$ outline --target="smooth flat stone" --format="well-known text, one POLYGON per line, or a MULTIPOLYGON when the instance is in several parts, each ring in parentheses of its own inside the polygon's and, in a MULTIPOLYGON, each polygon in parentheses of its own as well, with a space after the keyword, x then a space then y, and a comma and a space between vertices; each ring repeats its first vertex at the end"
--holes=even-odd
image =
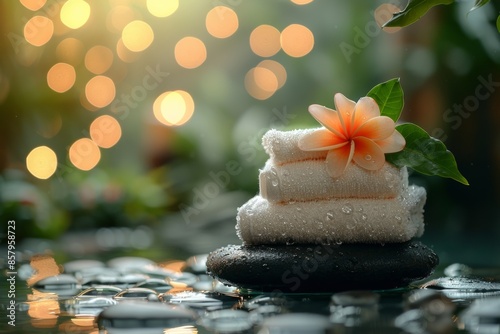
POLYGON ((385 244, 302 245, 298 246, 277 245, 269 246, 264 245, 252 246, 230 245, 216 250, 209 254, 207 261, 208 273, 224 283, 243 288, 261 291, 297 292, 332 291, 399 288, 406 286, 413 281, 424 278, 431 274, 439 260, 436 254, 429 248, 416 240, 403 243, 385 244))

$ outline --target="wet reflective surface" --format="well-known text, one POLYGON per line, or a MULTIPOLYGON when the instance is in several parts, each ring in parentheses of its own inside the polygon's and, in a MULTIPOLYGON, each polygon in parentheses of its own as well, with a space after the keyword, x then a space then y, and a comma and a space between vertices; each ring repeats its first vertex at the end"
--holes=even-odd
MULTIPOLYGON (((263 334, 281 333, 500 333, 500 276, 498 270, 470 268, 462 264, 453 264, 441 269, 425 281, 417 282, 405 289, 378 291, 351 291, 304 294, 263 293, 226 286, 206 275, 204 266, 206 254, 183 261, 158 263, 142 258, 116 258, 106 263, 92 260, 77 260, 63 265, 64 270, 55 265, 43 276, 28 263, 20 264, 20 275, 16 286, 15 327, 8 326, 13 332, 70 333, 255 333, 263 334)), ((3 298, 2 309, 13 313, 3 298)))

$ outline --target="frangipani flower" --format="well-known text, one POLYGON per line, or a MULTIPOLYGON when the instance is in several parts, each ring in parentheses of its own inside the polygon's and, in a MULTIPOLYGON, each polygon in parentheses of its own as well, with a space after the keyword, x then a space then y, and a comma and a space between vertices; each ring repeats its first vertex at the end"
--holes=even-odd
POLYGON ((336 111, 319 105, 311 105, 308 110, 315 119, 325 127, 302 137, 299 141, 299 148, 306 151, 328 151, 326 161, 329 174, 335 178, 341 176, 351 161, 368 170, 378 170, 385 164, 385 153, 391 153, 400 151, 404 148, 406 143, 404 138, 395 128, 395 122, 389 117, 380 115, 380 110, 375 100, 369 97, 363 97, 356 103, 338 92, 334 97, 336 111))

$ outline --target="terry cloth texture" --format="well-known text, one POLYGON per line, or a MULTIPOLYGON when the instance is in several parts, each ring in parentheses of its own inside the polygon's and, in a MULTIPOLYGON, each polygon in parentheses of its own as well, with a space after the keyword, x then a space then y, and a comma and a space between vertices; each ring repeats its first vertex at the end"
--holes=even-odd
POLYGON ((318 129, 306 129, 287 131, 281 131, 272 129, 265 133, 262 139, 262 144, 266 153, 270 156, 271 161, 276 165, 281 165, 287 163, 305 160, 320 159, 324 160, 328 152, 326 151, 303 151, 298 146, 299 139, 306 134, 313 132, 318 129))
POLYGON ((404 192, 394 199, 335 198, 334 199, 303 202, 290 202, 285 204, 271 203, 258 194, 238 209, 236 227, 239 238, 247 245, 270 244, 327 244, 336 242, 341 243, 388 243, 403 242, 422 235, 424 230, 423 215, 423 209, 426 199, 426 192, 424 188, 417 186, 409 186, 404 192))
POLYGON ((352 162, 340 177, 332 178, 328 173, 326 164, 324 160, 307 160, 280 165, 275 165, 272 160, 268 160, 263 170, 260 171, 259 178, 260 195, 272 203, 283 203, 293 201, 306 201, 336 198, 395 198, 408 187, 408 175, 406 167, 398 168, 387 162, 380 170, 374 171, 365 170, 352 162))

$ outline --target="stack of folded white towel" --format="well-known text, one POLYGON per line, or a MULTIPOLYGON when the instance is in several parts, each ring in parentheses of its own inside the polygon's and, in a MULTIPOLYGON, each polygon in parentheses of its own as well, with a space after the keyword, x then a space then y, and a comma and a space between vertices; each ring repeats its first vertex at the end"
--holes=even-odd
POLYGON ((406 168, 399 168, 387 163, 378 171, 368 171, 352 163, 347 168, 343 175, 338 178, 332 178, 328 173, 325 161, 327 151, 302 151, 298 146, 299 139, 304 135, 317 129, 287 131, 270 130, 263 136, 263 147, 270 157, 259 176, 260 193, 238 209, 236 230, 245 245, 260 244, 288 244, 379 243, 403 242, 422 235, 424 230, 423 209, 426 199, 425 188, 408 185, 408 174, 406 168))

